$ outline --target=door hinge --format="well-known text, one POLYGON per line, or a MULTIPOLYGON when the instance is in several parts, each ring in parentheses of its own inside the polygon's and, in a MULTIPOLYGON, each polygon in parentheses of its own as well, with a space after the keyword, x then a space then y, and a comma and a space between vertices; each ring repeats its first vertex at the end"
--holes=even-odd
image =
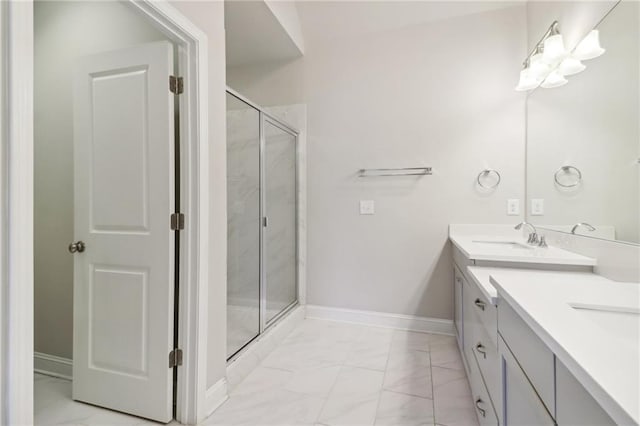
POLYGON ((184 228, 185 222, 185 218, 184 214, 180 213, 174 213, 172 214, 171 215, 171 230, 183 230, 184 228))
POLYGON ((173 368, 182 365, 183 353, 184 352, 180 349, 177 348, 172 350, 169 354, 169 368, 173 368))
POLYGON ((182 94, 184 89, 184 82, 183 77, 170 76, 169 79, 169 87, 171 92, 177 95, 182 94))

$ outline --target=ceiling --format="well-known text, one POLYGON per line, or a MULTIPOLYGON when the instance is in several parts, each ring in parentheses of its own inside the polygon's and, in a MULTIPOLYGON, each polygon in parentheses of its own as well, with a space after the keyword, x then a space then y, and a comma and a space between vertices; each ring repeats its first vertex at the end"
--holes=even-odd
MULTIPOLYGON (((405 1, 396 0, 376 1, 349 1, 301 0, 293 2, 297 8, 305 44, 312 45, 319 42, 343 38, 354 37, 417 25, 467 15, 501 9, 523 4, 526 0, 514 1, 405 1)), ((282 27, 279 21, 264 1, 247 1, 225 0, 225 14, 227 66, 231 67, 283 60, 299 57, 302 53, 282 27)))
POLYGON ((306 43, 311 44, 318 41, 358 36, 401 28, 451 18, 501 9, 523 4, 526 0, 516 1, 389 1, 304 1, 296 2, 306 43))
POLYGON ((225 0, 225 9, 226 51, 227 67, 239 66, 295 58, 301 55, 300 50, 284 29, 278 19, 264 1, 235 1, 225 0))

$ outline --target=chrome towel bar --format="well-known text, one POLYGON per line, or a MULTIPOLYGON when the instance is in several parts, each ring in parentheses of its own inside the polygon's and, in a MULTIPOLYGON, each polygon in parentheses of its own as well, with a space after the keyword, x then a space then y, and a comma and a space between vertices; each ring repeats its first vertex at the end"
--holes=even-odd
POLYGON ((410 167, 408 168, 387 168, 365 169, 361 169, 357 172, 359 177, 369 177, 392 176, 417 176, 432 175, 432 167, 410 167))

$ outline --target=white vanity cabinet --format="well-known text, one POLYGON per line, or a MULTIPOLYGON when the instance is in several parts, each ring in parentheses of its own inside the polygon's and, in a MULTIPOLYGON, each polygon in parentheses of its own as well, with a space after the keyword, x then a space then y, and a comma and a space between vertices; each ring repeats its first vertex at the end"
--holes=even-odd
POLYGON ((600 406, 587 391, 559 360, 556 357, 556 420, 558 425, 604 426, 612 426, 617 424, 600 406))
POLYGON ((591 272, 591 266, 569 265, 543 265, 534 263, 480 260, 469 258, 454 244, 453 250, 454 294, 455 313, 454 317, 455 331, 467 374, 479 422, 482 426, 495 425, 507 426, 552 425, 611 425, 615 423, 557 358, 553 352, 531 328, 515 308, 498 294, 491 281, 496 274, 511 274, 516 281, 529 274, 540 273, 540 270, 555 270, 564 268, 580 272, 591 272))
POLYGON ((454 321, 458 342, 468 376, 477 416, 481 425, 500 425, 499 417, 501 402, 501 390, 499 368, 499 360, 497 352, 497 317, 496 306, 484 295, 468 272, 467 267, 475 265, 473 261, 464 257, 459 251, 454 248, 454 294, 455 312, 454 321))
POLYGON ((527 376, 501 337, 499 339, 499 350, 501 362, 501 370, 504 393, 502 418, 504 425, 516 425, 520 426, 541 425, 554 425, 555 423, 553 418, 531 384, 527 376))
POLYGON ((502 383, 503 405, 500 415, 503 425, 508 426, 515 425, 519 426, 530 425, 605 426, 617 424, 611 418, 555 355, 505 300, 501 299, 498 304, 498 351, 500 359, 500 371, 502 383))
POLYGON ((462 352, 463 344, 463 298, 464 276, 456 266, 454 266, 454 324, 458 345, 462 352))

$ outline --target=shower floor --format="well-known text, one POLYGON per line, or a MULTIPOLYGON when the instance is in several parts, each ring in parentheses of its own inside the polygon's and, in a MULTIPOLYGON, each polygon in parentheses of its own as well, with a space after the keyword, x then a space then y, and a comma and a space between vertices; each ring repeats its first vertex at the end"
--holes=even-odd
MULTIPOLYGON (((228 305, 227 310, 227 357, 230 357, 259 334, 259 310, 257 306, 228 305)), ((267 317, 271 318, 279 313, 279 310, 271 309, 267 309, 267 317)))

